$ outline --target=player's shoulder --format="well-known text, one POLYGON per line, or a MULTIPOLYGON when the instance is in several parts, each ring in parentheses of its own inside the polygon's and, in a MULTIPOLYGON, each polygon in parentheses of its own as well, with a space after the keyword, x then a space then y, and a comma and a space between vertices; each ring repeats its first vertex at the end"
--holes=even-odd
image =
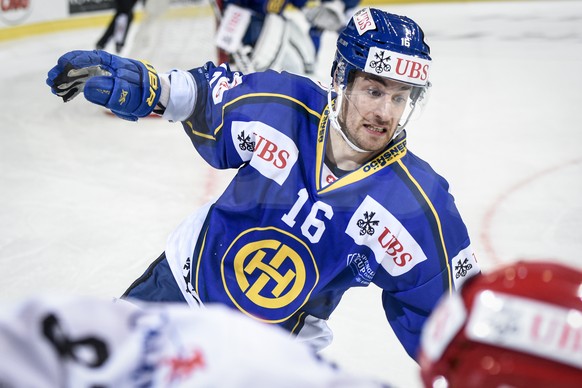
POLYGON ((410 178, 416 180, 422 187, 431 187, 432 190, 439 188, 445 191, 449 191, 449 184, 445 177, 435 170, 430 163, 414 153, 408 148, 405 157, 401 160, 406 167, 410 175, 410 178))
POLYGON ((284 71, 267 70, 262 72, 254 73, 247 75, 246 80, 262 88, 281 92, 286 94, 299 96, 303 94, 311 94, 315 93, 323 96, 327 96, 327 86, 320 82, 316 81, 308 76, 284 71))

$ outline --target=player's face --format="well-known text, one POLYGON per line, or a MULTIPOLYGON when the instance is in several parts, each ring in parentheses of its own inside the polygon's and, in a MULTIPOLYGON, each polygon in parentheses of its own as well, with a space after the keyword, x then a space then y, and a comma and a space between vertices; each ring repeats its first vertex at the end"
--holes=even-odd
POLYGON ((354 79, 347 88, 341 114, 339 118, 344 131, 349 140, 353 142, 356 146, 367 151, 381 151, 391 140, 406 107, 412 88, 406 84, 358 71, 354 79))

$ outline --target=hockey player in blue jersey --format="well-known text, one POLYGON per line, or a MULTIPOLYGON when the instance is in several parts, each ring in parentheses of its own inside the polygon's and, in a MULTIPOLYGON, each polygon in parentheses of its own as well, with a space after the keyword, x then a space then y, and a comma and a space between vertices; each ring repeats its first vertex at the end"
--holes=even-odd
POLYGON ((466 228, 457 210, 446 180, 408 149, 405 125, 429 87, 430 51, 420 27, 411 19, 368 7, 357 11, 338 37, 330 89, 301 76, 271 71, 248 74, 231 71, 227 65, 216 66, 212 63, 187 71, 176 70, 160 74, 149 64, 99 51, 75 51, 64 54, 49 72, 47 82, 53 93, 68 101, 82 91, 89 101, 106 107, 119 117, 132 121, 156 111, 169 121, 180 121, 198 153, 213 167, 239 169, 222 195, 187 218, 169 237, 165 251, 130 287, 123 297, 154 301, 184 302, 194 307, 212 303, 221 303, 261 321, 279 325, 319 350, 328 344, 332 337, 326 322, 348 289, 374 284, 383 290, 381 301, 389 324, 410 356, 416 356, 422 326, 441 296, 453 292, 468 278, 479 271, 466 228))

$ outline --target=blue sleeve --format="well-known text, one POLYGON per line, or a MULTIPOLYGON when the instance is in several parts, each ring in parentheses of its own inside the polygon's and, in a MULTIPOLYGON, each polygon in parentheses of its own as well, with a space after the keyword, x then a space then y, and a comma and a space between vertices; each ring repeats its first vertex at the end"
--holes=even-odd
POLYGON ((439 301, 443 296, 454 292, 469 278, 481 272, 474 256, 469 239, 464 228, 457 229, 455 237, 466 238, 463 240, 459 239, 458 244, 448 251, 448 264, 445 264, 434 256, 430 256, 413 271, 411 271, 406 279, 394 280, 385 272, 376 277, 375 281, 382 289, 382 302, 388 322, 408 354, 416 360, 420 339, 421 332, 424 324, 439 301))
POLYGON ((445 274, 441 273, 423 285, 409 290, 398 292, 389 292, 385 290, 382 293, 382 303, 389 323, 394 332, 406 351, 412 358, 416 360, 417 352, 419 346, 421 331, 425 322, 428 317, 443 293, 443 283, 442 279, 445 274))
POLYGON ((271 70, 245 75, 237 71, 231 71, 227 64, 216 66, 211 61, 202 67, 189 70, 194 78, 197 89, 195 107, 190 117, 182 122, 184 129, 198 152, 211 166, 221 169, 230 168, 237 168, 251 160, 253 145, 258 139, 253 131, 243 133, 232 127, 242 123, 256 122, 258 126, 267 126, 276 131, 281 131, 293 139, 296 134, 291 132, 301 128, 302 122, 307 116, 311 121, 315 116, 305 114, 306 110, 320 112, 323 108, 321 95, 326 92, 308 78, 284 72, 280 73, 271 70), (293 126, 283 121, 291 114, 295 114, 296 122, 293 126))
POLYGON ((197 89, 196 98, 196 104, 192 115, 182 123, 186 133, 190 138, 198 153, 212 166, 219 169, 236 168, 245 162, 234 152, 229 152, 230 139, 224 135, 224 110, 227 106, 229 91, 242 83, 243 75, 239 72, 232 72, 227 64, 218 66, 209 61, 203 66, 189 71, 194 77, 197 89))
POLYGON ((395 333, 410 356, 416 359, 422 327, 441 297, 457 290, 466 280, 479 272, 479 267, 473 251, 467 229, 457 209, 447 181, 433 170, 428 164, 409 151, 400 164, 393 166, 393 170, 400 179, 394 181, 394 187, 400 187, 399 205, 391 208, 411 238, 407 241, 404 231, 399 237, 413 254, 408 257, 416 263, 404 273, 394 273, 389 264, 397 262, 387 257, 383 258, 382 265, 373 281, 383 289, 382 301, 386 316, 395 333))

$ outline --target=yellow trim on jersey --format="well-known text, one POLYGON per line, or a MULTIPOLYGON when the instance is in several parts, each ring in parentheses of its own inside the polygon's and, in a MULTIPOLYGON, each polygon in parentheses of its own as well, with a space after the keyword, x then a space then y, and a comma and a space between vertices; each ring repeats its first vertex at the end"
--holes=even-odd
POLYGON ((221 123, 214 131, 214 136, 216 136, 224 124, 224 113, 226 108, 230 105, 241 100, 242 99, 256 97, 276 97, 292 101, 298 105, 302 107, 309 113, 319 118, 321 117, 320 113, 313 110, 306 105, 302 102, 294 98, 287 95, 275 93, 252 93, 250 94, 246 94, 235 99, 225 104, 222 109, 222 118, 221 123))
POLYGON ((194 134, 196 136, 206 138, 210 140, 217 140, 211 135, 205 134, 201 132, 199 132, 193 129, 193 124, 189 120, 185 123, 190 127, 192 134, 194 134))
POLYGON ((319 191, 321 187, 321 174, 323 169, 324 161, 324 146, 326 142, 328 124, 329 122, 328 118, 329 116, 329 105, 327 105, 321 117, 318 127, 317 137, 316 156, 316 169, 315 173, 316 185, 316 190, 319 191))
POLYGON ((423 197, 430 208, 434 216, 437 223, 439 234, 440 239, 444 254, 447 268, 448 276, 449 290, 449 294, 452 294, 453 289, 452 274, 451 268, 450 268, 448 255, 446 247, 444 240, 440 219, 432 203, 418 182, 414 178, 410 172, 401 160, 397 160, 398 163, 402 169, 408 176, 410 180, 417 188, 423 197))
POLYGON ((331 183, 322 189, 321 186, 321 176, 324 165, 324 155, 325 151, 324 147, 328 133, 330 124, 327 119, 329 112, 329 105, 324 111, 319 126, 318 130, 316 163, 315 182, 318 193, 321 194, 329 192, 348 185, 363 179, 399 160, 407 153, 406 144, 406 139, 401 140, 389 148, 385 150, 373 159, 356 170, 346 175, 331 183))
POLYGON ((193 125, 190 121, 186 121, 186 124, 190 127, 192 134, 199 137, 203 137, 208 139, 216 141, 216 137, 219 132, 222 128, 224 124, 224 119, 225 109, 229 106, 241 100, 246 98, 263 97, 274 97, 283 99, 291 101, 305 109, 308 113, 314 116, 319 119, 321 118, 321 114, 310 108, 305 104, 301 101, 287 95, 275 93, 251 93, 243 95, 224 104, 222 108, 221 118, 221 122, 216 128, 213 132, 213 135, 205 134, 197 131, 193 129, 193 125))
MULTIPOLYGON (((323 189, 318 191, 318 193, 323 194, 348 185, 365 178, 399 160, 407 153, 406 144, 406 140, 404 139, 383 152, 375 158, 355 171, 341 178, 330 184, 323 189)), ((316 182, 321 185, 320 181, 316 182)))
POLYGON ((266 9, 267 13, 272 13, 279 14, 282 12, 283 8, 286 4, 286 0, 268 0, 267 2, 266 9))
POLYGON ((301 318, 305 315, 305 311, 304 311, 300 313, 298 317, 297 322, 292 329, 290 333, 291 334, 299 334, 294 331, 298 328, 298 327, 301 322, 301 318))

